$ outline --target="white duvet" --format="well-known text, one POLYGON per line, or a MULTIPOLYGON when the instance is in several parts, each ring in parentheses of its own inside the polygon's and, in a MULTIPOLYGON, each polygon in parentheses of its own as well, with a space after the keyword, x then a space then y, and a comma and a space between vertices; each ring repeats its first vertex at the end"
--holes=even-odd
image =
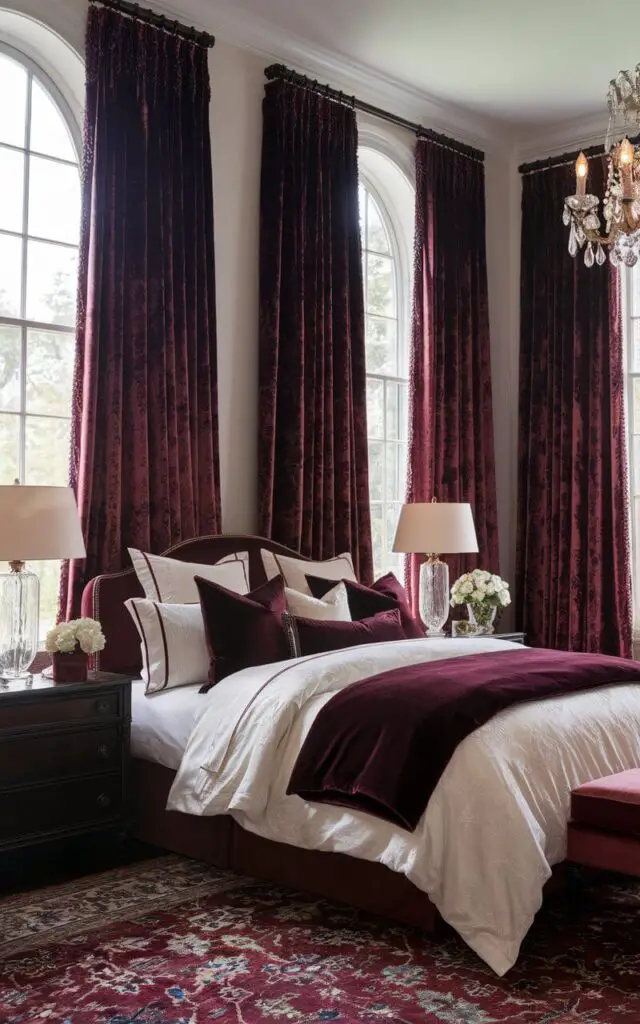
POLYGON ((541 903, 543 886, 554 864, 564 860, 570 789, 588 780, 640 765, 640 685, 617 686, 521 705, 499 714, 461 742, 442 776, 414 834, 361 812, 307 802, 285 793, 298 752, 316 714, 336 692, 358 680, 401 665, 519 647, 497 639, 429 639, 361 647, 245 670, 220 682, 208 695, 208 709, 194 727, 169 797, 168 808, 199 815, 230 813, 244 828, 270 839, 310 849, 340 852, 382 864, 405 875, 431 898, 443 917, 499 975, 514 965, 521 943, 541 903))

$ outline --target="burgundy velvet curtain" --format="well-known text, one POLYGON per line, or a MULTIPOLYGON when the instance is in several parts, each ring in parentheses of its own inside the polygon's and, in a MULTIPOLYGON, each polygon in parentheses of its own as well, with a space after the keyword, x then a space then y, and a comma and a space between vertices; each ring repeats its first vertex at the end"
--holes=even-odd
MULTIPOLYGON (((571 650, 630 655, 631 627, 623 357, 617 275, 608 262, 602 267, 585 268, 582 252, 574 261, 567 252, 568 230, 562 223, 563 199, 575 191, 575 175, 572 164, 523 175, 522 226, 519 486, 516 614, 531 644, 571 650)), ((603 194, 603 160, 590 160, 588 188, 596 194, 603 194)))
POLYGON ((82 586, 92 576, 128 565, 127 545, 157 552, 182 539, 220 530, 213 207, 209 109, 208 50, 107 9, 90 7, 87 27, 83 194, 76 365, 72 419, 71 484, 75 487, 87 550, 86 562, 73 562, 62 583, 61 612, 69 616, 78 612, 82 586))
POLYGON ((359 578, 366 582, 373 576, 368 477, 364 308, 358 209, 357 128, 355 110, 280 80, 265 86, 261 205, 259 376, 259 491, 260 533, 307 555, 319 559, 350 550, 359 578))
MULTIPOLYGON (((412 342, 410 378, 409 502, 438 501, 469 502, 473 510, 480 555, 448 557, 451 583, 462 572, 479 565, 498 573, 499 565, 485 236, 485 167, 479 158, 448 149, 429 140, 418 140, 416 151, 416 210, 412 342)), ((407 585, 415 613, 419 610, 419 568, 422 557, 413 555, 407 559, 407 585)))

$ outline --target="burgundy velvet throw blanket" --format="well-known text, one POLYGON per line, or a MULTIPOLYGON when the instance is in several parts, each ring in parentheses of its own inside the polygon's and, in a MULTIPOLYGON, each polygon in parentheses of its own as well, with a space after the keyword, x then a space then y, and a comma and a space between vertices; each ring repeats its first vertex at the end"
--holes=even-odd
POLYGON ((391 670, 352 684, 328 701, 315 719, 294 766, 287 792, 311 801, 338 805, 364 811, 411 831, 415 829, 442 774, 460 742, 497 713, 519 703, 569 694, 615 683, 640 682, 640 663, 616 657, 527 648, 517 651, 501 651, 449 658, 391 670))

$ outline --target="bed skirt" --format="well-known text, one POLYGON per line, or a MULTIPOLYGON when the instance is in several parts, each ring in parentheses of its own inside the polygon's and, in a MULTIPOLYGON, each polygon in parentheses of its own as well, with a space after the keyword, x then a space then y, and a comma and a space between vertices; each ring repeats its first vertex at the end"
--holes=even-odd
POLYGON ((307 850, 265 839, 243 829, 229 815, 202 817, 165 810, 167 798, 176 773, 161 765, 135 758, 132 764, 133 835, 143 842, 249 876, 337 901, 430 932, 434 932, 441 918, 426 894, 419 890, 403 875, 394 872, 383 865, 339 854, 307 850))

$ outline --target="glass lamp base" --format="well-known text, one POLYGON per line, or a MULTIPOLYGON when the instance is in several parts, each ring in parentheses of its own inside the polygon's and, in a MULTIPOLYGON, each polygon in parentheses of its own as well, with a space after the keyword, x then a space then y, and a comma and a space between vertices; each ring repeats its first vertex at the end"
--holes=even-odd
POLYGON ((20 570, 0 574, 0 678, 6 682, 30 677, 29 668, 36 656, 38 644, 39 585, 38 577, 31 572, 20 570))
POLYGON ((449 615, 449 571, 446 563, 439 561, 426 561, 420 567, 420 599, 422 619, 426 627, 428 636, 444 636, 443 629, 449 615))

